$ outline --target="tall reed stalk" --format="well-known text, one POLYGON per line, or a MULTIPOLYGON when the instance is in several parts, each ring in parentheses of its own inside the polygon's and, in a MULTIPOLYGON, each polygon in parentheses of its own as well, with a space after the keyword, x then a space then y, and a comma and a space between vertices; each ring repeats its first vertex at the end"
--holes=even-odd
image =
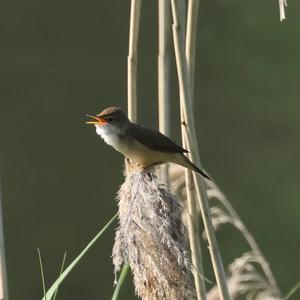
MULTIPOLYGON (((195 191, 195 187, 191 171, 185 168, 185 182, 187 194, 186 196, 187 202, 187 222, 190 246, 192 261, 194 266, 193 273, 195 283, 197 298, 203 300, 207 299, 206 295, 205 278, 202 261, 202 254, 200 240, 201 235, 199 226, 200 220, 197 208, 196 196, 195 191)), ((179 1, 178 6, 179 18, 182 25, 182 29, 180 33, 180 41, 183 46, 189 41, 189 48, 194 42, 192 33, 196 33, 197 29, 191 30, 190 25, 187 29, 186 24, 192 23, 196 26, 197 11, 192 14, 189 13, 188 18, 186 18, 186 13, 187 9, 184 1, 179 1)), ((188 146, 185 137, 184 126, 184 122, 181 122, 181 130, 183 147, 188 149, 188 146)), ((197 10, 192 0, 188 1, 188 10, 191 11, 191 7, 197 10)), ((181 110, 180 114, 181 116, 181 120, 184 120, 183 111, 181 110)), ((181 89, 180 91, 180 98, 183 97, 181 89)), ((196 61, 193 59, 191 65, 196 61)), ((194 70, 194 65, 190 67, 194 70)))
MULTIPOLYGON (((170 0, 158 0, 158 28, 159 26, 158 38, 159 42, 158 47, 158 101, 159 127, 159 131, 166 135, 166 136, 170 136, 170 113, 171 115, 170 108, 171 103, 170 94, 171 85, 170 78, 171 48, 172 43, 171 18, 171 5, 170 0)), ((168 164, 163 164, 160 168, 160 177, 162 181, 168 184, 168 164)))
POLYGON ((194 85, 195 69, 196 51, 197 29, 198 26, 199 0, 189 0, 188 4, 187 15, 186 39, 185 49, 186 55, 187 67, 189 82, 191 93, 191 105, 193 105, 194 95, 194 85))
MULTIPOLYGON (((191 90, 188 73, 188 69, 185 51, 185 46, 181 42, 180 36, 182 28, 182 24, 180 23, 180 19, 177 0, 172 0, 173 28, 173 33, 177 70, 181 97, 180 101, 184 119, 183 122, 183 128, 186 136, 186 140, 192 161, 200 165, 200 159, 197 144, 197 142, 193 112, 191 104, 191 90)), ((226 276, 214 230, 205 187, 203 180, 195 172, 193 175, 195 182, 196 189, 200 208, 205 229, 208 240, 210 253, 214 271, 221 299, 226 300, 230 299, 226 280, 226 276)))
POLYGON ((142 1, 140 0, 131 0, 130 22, 129 43, 128 60, 127 58, 128 66, 127 80, 128 86, 127 90, 128 94, 128 116, 131 121, 136 122, 137 118, 137 55, 138 41, 140 22, 141 5, 142 1))
POLYGON ((6 263, 5 254, 4 239, 3 220, 2 208, 2 204, 1 189, 0 191, 0 300, 8 300, 8 291, 7 280, 6 263))
POLYGON ((284 21, 286 19, 285 8, 286 6, 287 8, 287 0, 279 0, 279 9, 280 17, 280 21, 284 21))
MULTIPOLYGON (((192 173, 190 170, 185 170, 185 182, 187 194, 187 221, 191 255, 193 266, 194 266, 192 270, 194 278, 196 291, 197 295, 197 299, 206 300, 206 294, 205 277, 202 260, 202 252, 201 248, 200 239, 201 235, 199 225, 199 218, 196 201, 195 188, 193 180, 192 173)), ((184 148, 186 143, 183 143, 184 148)))

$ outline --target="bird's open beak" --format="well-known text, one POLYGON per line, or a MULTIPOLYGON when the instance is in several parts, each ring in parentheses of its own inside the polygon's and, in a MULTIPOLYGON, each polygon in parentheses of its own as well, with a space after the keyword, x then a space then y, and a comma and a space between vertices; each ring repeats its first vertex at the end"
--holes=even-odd
POLYGON ((102 118, 91 114, 87 114, 87 116, 93 118, 91 119, 95 119, 94 120, 86 122, 86 124, 97 124, 102 125, 107 123, 107 121, 106 120, 102 118))

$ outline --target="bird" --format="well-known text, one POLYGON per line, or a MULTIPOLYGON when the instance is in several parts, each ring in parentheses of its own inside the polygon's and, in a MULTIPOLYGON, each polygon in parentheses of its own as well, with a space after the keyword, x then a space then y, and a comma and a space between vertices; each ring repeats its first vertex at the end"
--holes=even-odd
POLYGON ((85 123, 95 125, 97 135, 98 134, 109 145, 122 154, 132 162, 144 169, 160 164, 168 162, 175 163, 198 173, 205 179, 211 180, 210 176, 190 161, 186 155, 188 152, 187 150, 178 145, 169 138, 158 131, 149 128, 143 127, 135 123, 131 122, 121 108, 117 107, 108 107, 98 114, 87 114, 91 119, 85 123))

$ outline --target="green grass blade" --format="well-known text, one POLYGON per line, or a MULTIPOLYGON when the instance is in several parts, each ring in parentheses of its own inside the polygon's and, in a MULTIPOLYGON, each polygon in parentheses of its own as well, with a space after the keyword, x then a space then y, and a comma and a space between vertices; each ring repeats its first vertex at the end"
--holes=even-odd
POLYGON ((86 253, 93 245, 102 235, 112 224, 116 219, 117 218, 117 214, 115 214, 112 218, 100 231, 89 243, 83 250, 62 273, 52 285, 42 300, 51 300, 55 293, 58 287, 61 283, 68 275, 86 253))
POLYGON ((300 281, 296 283, 287 294, 284 298, 284 300, 286 300, 290 298, 300 287, 300 281))
POLYGON ((117 300, 119 295, 120 290, 123 284, 124 283, 129 270, 129 266, 126 264, 124 264, 119 279, 115 288, 114 293, 112 297, 112 300, 117 300))
POLYGON ((42 259, 39 247, 37 247, 38 256, 39 260, 40 269, 41 273, 42 284, 43 288, 44 299, 47 300, 46 293, 45 281, 43 267, 42 259))
MULTIPOLYGON (((66 259, 66 251, 64 254, 62 263, 60 271, 59 276, 60 277, 63 271, 66 259)), ((59 287, 59 285, 58 285, 53 297, 53 300, 57 299, 56 298, 59 287)))

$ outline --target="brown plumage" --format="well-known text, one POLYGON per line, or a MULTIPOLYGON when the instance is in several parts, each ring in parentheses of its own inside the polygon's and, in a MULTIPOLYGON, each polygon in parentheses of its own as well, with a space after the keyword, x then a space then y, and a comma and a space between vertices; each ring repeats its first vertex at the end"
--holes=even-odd
POLYGON ((211 179, 207 174, 191 162, 191 161, 183 154, 189 152, 178 145, 169 138, 158 131, 143 127, 130 121, 124 112, 119 107, 110 107, 105 109, 97 115, 87 115, 96 120, 87 123, 95 125, 97 133, 103 138, 105 142, 113 147, 127 158, 145 168, 156 164, 160 164, 166 162, 173 162, 197 172, 206 179, 211 179))

